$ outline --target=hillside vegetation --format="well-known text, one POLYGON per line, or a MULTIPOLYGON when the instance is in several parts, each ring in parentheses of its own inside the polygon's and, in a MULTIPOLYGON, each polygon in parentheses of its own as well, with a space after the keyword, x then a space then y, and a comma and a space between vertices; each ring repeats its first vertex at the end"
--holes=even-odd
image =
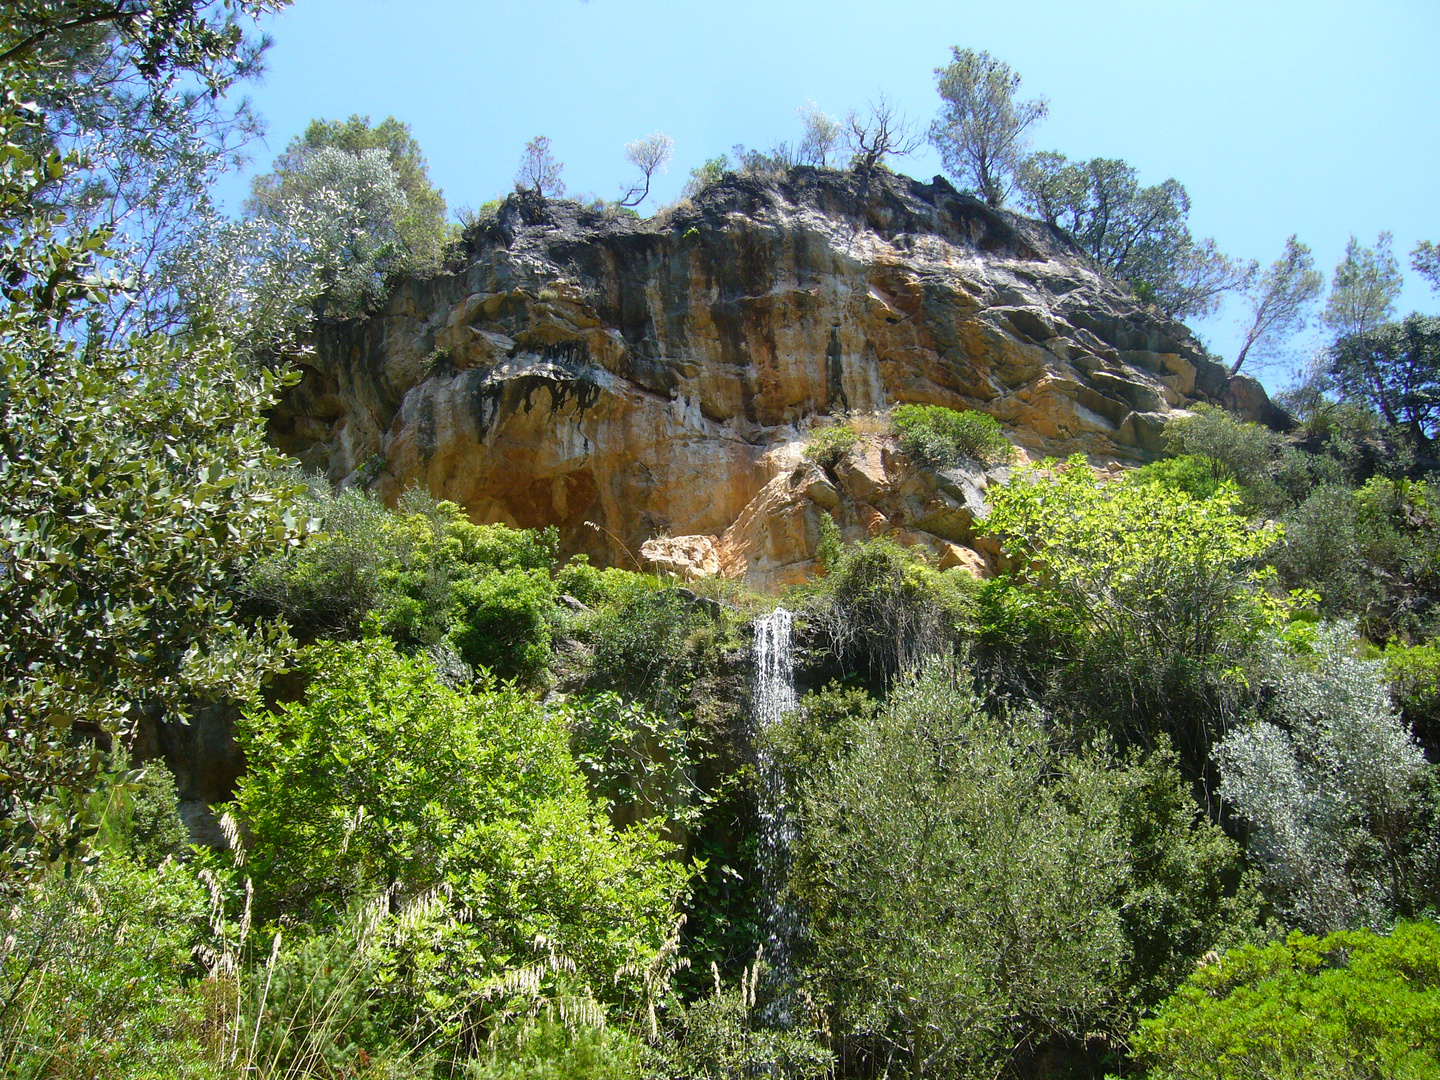
MULTIPOLYGON (((392 507, 307 474, 266 441, 267 416, 319 323, 363 312, 396 276, 439 264, 452 237, 417 145, 398 121, 316 122, 257 184, 243 219, 221 220, 204 194, 243 118, 216 96, 259 63, 249 19, 275 3, 113 6, 77 0, 0 14, 0 621, 0 1075, 19 1078, 466 1078, 476 1080, 966 1077, 1440 1077, 1440 492, 1433 479, 1440 330, 1423 314, 1395 320, 1388 244, 1347 254, 1323 317, 1334 332, 1320 364, 1285 399, 1283 432, 1205 405, 1170 419, 1151 465, 1100 471, 1082 456, 1023 465, 989 415, 904 404, 862 433, 842 422, 816 430, 806 456, 830 476, 871 440, 932 470, 993 467, 982 531, 999 571, 986 579, 935 563, 886 534, 847 544, 827 517, 816 576, 777 598, 714 576, 688 581, 561 556, 557 531, 473 523, 463 508, 412 488, 392 507), (158 731, 227 716, 245 766, 216 815, 224 844, 191 845, 158 731), (758 731, 752 721, 754 624, 780 604, 794 614, 797 706, 758 731), (133 202, 153 260, 98 207, 133 202)), ((932 131, 954 172, 994 207, 1014 188, 1113 277, 1168 314, 1195 313, 1223 286, 1253 290, 1252 361, 1318 285, 1297 249, 1266 273, 1233 264, 1183 227, 1184 188, 1138 189, 1123 164, 1014 151, 1041 104, 1017 101, 1018 77, 987 55, 958 50, 938 75, 944 108, 932 131), (1088 209, 1104 184, 1175 212, 1124 260, 1088 209), (1009 107, 1010 143, 977 158, 976 101, 1009 107)), ((740 169, 884 168, 908 138, 881 101, 839 154, 840 124, 811 109, 801 149, 738 153, 740 169)), ((558 170, 541 139, 528 147, 521 199, 553 197, 558 170)), ((644 178, 611 213, 634 212, 670 145, 659 133, 630 147, 644 178)), ((1433 277, 1434 249, 1422 245, 1414 265, 1433 277)))

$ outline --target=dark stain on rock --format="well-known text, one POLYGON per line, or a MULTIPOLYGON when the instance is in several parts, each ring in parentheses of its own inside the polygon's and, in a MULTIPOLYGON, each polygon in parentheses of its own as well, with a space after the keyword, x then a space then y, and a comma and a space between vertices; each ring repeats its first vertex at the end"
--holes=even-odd
POLYGON ((838 410, 848 411, 850 406, 843 385, 843 367, 841 346, 837 328, 832 327, 826 353, 826 377, 827 405, 832 413, 838 410))

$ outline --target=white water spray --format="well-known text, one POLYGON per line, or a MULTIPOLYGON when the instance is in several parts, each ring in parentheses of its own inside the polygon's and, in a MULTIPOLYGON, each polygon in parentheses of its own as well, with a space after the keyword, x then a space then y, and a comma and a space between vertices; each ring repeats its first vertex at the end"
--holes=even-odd
MULTIPOLYGON (((758 858, 760 892, 759 905, 763 924, 765 955, 777 986, 790 983, 792 946, 801 930, 797 914, 779 899, 786 883, 790 847, 796 831, 787 811, 783 781, 763 741, 757 739, 758 803, 760 828, 758 858)), ((792 639, 793 614, 781 606, 754 622, 755 673, 752 700, 752 718, 757 735, 797 706, 792 639)))

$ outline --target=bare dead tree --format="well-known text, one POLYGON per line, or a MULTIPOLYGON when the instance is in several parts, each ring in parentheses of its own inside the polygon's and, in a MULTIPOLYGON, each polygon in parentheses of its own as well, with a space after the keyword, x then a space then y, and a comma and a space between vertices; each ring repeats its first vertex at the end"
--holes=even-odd
POLYGON ((867 173, 884 164, 887 158, 908 156, 916 151, 923 141, 923 135, 915 130, 902 113, 898 112, 883 93, 870 101, 868 114, 863 117, 853 110, 846 117, 845 147, 852 152, 851 166, 858 172, 867 173))

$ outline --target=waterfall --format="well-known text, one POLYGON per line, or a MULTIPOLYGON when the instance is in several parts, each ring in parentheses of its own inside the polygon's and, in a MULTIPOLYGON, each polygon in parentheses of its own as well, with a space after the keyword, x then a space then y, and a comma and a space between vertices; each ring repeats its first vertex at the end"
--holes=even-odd
MULTIPOLYGON (((758 803, 760 831, 758 848, 759 910, 762 921, 765 958, 771 969, 771 982, 783 993, 791 978, 791 951, 801 929, 797 914, 779 898, 786 884, 789 850, 796 833, 786 806, 784 785, 767 748, 757 739, 758 803)), ((752 699, 752 720, 757 734, 797 706, 792 640, 793 614, 781 606, 754 622, 754 683, 752 699)), ((781 1022, 786 1020, 784 1006, 778 1002, 781 1022)))

